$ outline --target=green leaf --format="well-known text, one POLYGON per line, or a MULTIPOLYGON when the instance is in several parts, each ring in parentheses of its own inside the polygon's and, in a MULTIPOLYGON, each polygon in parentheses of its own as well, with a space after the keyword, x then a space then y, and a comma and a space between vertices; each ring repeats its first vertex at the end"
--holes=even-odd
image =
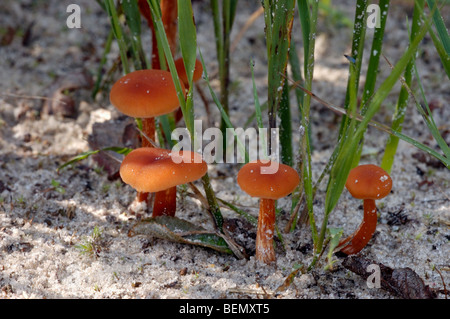
POLYGON ((126 74, 130 72, 130 68, 129 68, 127 55, 128 49, 123 33, 122 27, 120 23, 117 11, 113 0, 105 0, 104 2, 111 24, 114 34, 119 46, 119 50, 123 69, 123 72, 126 74))
POLYGON ((178 27, 180 48, 182 55, 186 71, 188 78, 189 86, 192 87, 192 80, 195 67, 197 48, 196 28, 194 22, 193 10, 192 8, 191 1, 182 0, 178 0, 178 27))
POLYGON ((115 152, 119 154, 127 155, 128 153, 132 151, 133 150, 129 148, 117 147, 109 147, 101 149, 85 152, 82 153, 74 157, 70 160, 57 168, 57 172, 66 167, 80 161, 85 159, 92 155, 96 154, 102 151, 111 151, 115 152))
POLYGON ((264 10, 268 63, 268 101, 269 123, 270 128, 276 128, 276 117, 277 111, 280 105, 285 79, 283 75, 285 74, 287 65, 291 38, 291 33, 293 21, 295 4, 295 0, 287 0, 283 1, 263 1, 264 10))
POLYGON ((126 19, 127 24, 131 32, 131 38, 130 40, 131 48, 134 58, 135 66, 137 70, 146 68, 148 66, 142 46, 141 37, 141 19, 137 1, 131 0, 125 0, 121 2, 121 3, 126 19))
POLYGON ((329 241, 329 246, 327 255, 327 259, 328 261, 326 266, 325 269, 332 269, 333 263, 334 263, 332 259, 335 248, 339 245, 340 240, 343 234, 343 229, 341 228, 333 228, 329 227, 328 230, 330 240, 329 241))

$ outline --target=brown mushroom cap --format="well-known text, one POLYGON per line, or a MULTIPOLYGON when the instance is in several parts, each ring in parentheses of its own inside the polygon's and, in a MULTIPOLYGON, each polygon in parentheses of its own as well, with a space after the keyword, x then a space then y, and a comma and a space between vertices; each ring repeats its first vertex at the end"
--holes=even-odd
MULTIPOLYGON (((180 104, 177 95, 176 89, 170 72, 162 70, 150 69, 152 70, 140 70, 129 73, 118 80, 112 87, 110 93, 110 102, 120 111, 129 116, 139 118, 148 118, 163 115, 171 112, 178 108, 180 104)), ((183 82, 181 83, 183 90, 185 90, 183 82)))
POLYGON ((275 163, 279 166, 277 171, 272 174, 263 174, 264 170, 268 169, 271 163, 263 163, 260 161, 255 161, 244 165, 239 172, 237 178, 237 182, 243 191, 253 197, 255 197, 275 200, 283 197, 291 193, 300 182, 300 178, 297 172, 291 167, 287 165, 279 163, 275 163))
MULTIPOLYGON (((184 62, 182 58, 180 58, 174 61, 177 71, 178 75, 180 79, 186 86, 189 84, 188 79, 185 68, 184 62)), ((195 82, 201 78, 203 71, 203 67, 201 62, 197 59, 196 58, 193 76, 193 82, 195 82)))
POLYGON ((120 167, 120 175, 123 181, 131 186, 140 192, 144 192, 153 193, 168 189, 172 187, 194 181, 202 177, 207 171, 207 164, 201 158, 200 154, 188 151, 172 152, 166 149, 142 147, 134 150, 125 157, 120 167))
POLYGON ((374 200, 383 198, 388 195, 392 188, 392 180, 388 173, 378 166, 371 164, 357 166, 350 171, 350 172, 346 182, 346 187, 353 197, 360 199, 374 199, 374 200))

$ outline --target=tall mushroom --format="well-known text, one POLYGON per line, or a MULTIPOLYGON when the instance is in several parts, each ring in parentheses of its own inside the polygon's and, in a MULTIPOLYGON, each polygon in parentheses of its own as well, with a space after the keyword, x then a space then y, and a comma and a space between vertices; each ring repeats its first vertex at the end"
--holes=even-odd
POLYGON ((378 166, 371 164, 356 166, 350 172, 346 182, 346 187, 354 198, 363 199, 364 215, 362 223, 354 233, 341 241, 338 246, 339 250, 347 255, 356 254, 365 247, 372 237, 375 231, 377 223, 377 208, 375 204, 375 200, 383 198, 389 194, 392 188, 392 180, 388 173, 378 166))
MULTIPOLYGON (((161 115, 167 114, 177 109, 180 104, 178 98, 176 89, 172 79, 171 73, 167 71, 151 69, 152 70, 140 70, 129 73, 118 80, 112 87, 110 93, 110 101, 119 111, 129 116, 143 119, 143 132, 151 139, 155 139, 155 123, 154 118, 161 115)), ((146 138, 142 138, 142 147, 153 147, 146 138)), ((139 202, 147 198, 147 193, 138 193, 139 202)), ((184 86, 181 82, 181 84, 184 93, 184 86)))
POLYGON ((300 178, 297 172, 289 166, 271 161, 264 163, 260 161, 255 161, 244 165, 240 170, 237 177, 237 182, 243 191, 251 196, 260 198, 260 210, 258 220, 255 257, 258 260, 267 264, 276 261, 275 251, 273 245, 273 238, 275 229, 275 201, 290 194, 300 182, 300 178), (274 163, 277 165, 278 169, 273 171, 274 163))
POLYGON ((157 193, 153 209, 153 217, 164 215, 174 216, 176 211, 176 186, 194 181, 206 174, 207 170, 207 164, 202 159, 200 154, 188 151, 172 152, 166 149, 142 147, 132 151, 123 159, 120 169, 120 175, 123 181, 133 187, 139 192, 157 193), (162 196, 162 199, 157 196, 162 196))

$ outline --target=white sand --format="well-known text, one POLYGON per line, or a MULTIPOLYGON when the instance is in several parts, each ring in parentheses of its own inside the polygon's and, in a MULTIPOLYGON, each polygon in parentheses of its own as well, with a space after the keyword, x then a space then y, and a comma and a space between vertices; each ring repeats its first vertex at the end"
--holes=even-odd
MULTIPOLYGON (((92 158, 56 174, 56 168, 73 156, 89 149, 87 138, 92 132, 93 123, 117 119, 119 115, 109 103, 106 92, 92 101, 89 90, 77 90, 75 99, 79 112, 76 119, 60 119, 54 116, 38 117, 44 101, 1 95, 7 93, 44 96, 55 78, 85 69, 95 75, 109 25, 106 15, 94 1, 82 0, 74 1, 82 7, 82 29, 68 30, 65 25, 67 2, 52 0, 35 4, 31 1, 7 2, 5 10, 0 10, 1 31, 8 26, 24 28, 30 21, 35 21, 29 46, 22 46, 19 33, 9 46, 0 47, 0 135, 0 298, 263 298, 394 298, 382 289, 370 289, 360 277, 344 269, 337 258, 333 271, 324 271, 325 258, 309 273, 297 275, 291 285, 281 292, 275 293, 296 266, 310 264, 312 256, 310 230, 308 226, 283 235, 284 249, 278 244, 276 266, 258 264, 252 257, 243 260, 208 249, 140 236, 128 237, 127 232, 137 219, 128 209, 136 193, 128 186, 107 179, 107 173, 98 170, 92 158), (96 227, 102 232, 95 255, 82 254, 78 246, 87 242, 96 227)), ((380 212, 379 223, 375 237, 363 251, 363 255, 393 268, 410 267, 432 288, 444 288, 438 269, 449 287, 450 171, 443 168, 434 168, 418 161, 412 155, 421 151, 406 143, 400 142, 392 176, 394 183, 393 194, 377 202, 380 212), (407 216, 407 223, 395 222, 394 214, 407 216)), ((253 102, 249 63, 250 58, 256 59, 255 71, 261 102, 266 98, 266 73, 263 18, 259 18, 242 39, 232 57, 231 117, 238 128, 247 120, 253 102)), ((351 31, 321 20, 317 41, 314 93, 330 102, 341 106, 344 99, 348 66, 342 55, 349 52, 351 31)), ((434 110, 434 118, 448 135, 450 86, 430 39, 423 47, 418 65, 428 98, 443 102, 443 107, 434 110)), ((339 117, 314 101, 312 107, 314 179, 318 177, 334 146, 339 117)), ((213 187, 219 197, 239 205, 255 217, 258 212, 258 202, 242 192, 236 184, 237 165, 210 165, 209 172, 213 187)), ((383 51, 394 64, 406 46, 405 7, 399 6, 389 19, 383 51)), ((207 3, 195 1, 199 46, 213 75, 216 68, 212 24, 207 3)), ((361 203, 344 192, 329 221, 329 227, 343 227, 346 234, 350 234, 358 225, 362 218, 361 203)), ((211 229, 211 220, 198 201, 180 191, 177 216, 211 229)), ((403 129, 406 134, 433 147, 435 142, 411 102, 403 129)), ((362 162, 380 163, 387 135, 370 128, 362 162)), ((240 3, 232 36, 237 34, 257 4, 240 3)), ((253 254, 255 229, 243 227, 236 240, 253 254)), ((376 119, 389 124, 398 91, 398 85, 376 119)), ((322 219, 326 182, 316 195, 315 210, 319 226, 322 219)), ((278 219, 279 228, 283 230, 289 217, 290 200, 278 202, 285 212, 278 219)), ((196 118, 205 119, 203 104, 196 95, 196 118)), ((115 44, 106 65, 110 66, 119 53, 115 44)), ((243 219, 232 211, 223 208, 224 217, 243 219)), ((389 67, 381 60, 381 79, 389 73, 389 67)), ((338 7, 352 20, 351 5, 338 7)), ((299 25, 294 25, 294 41, 300 40, 299 25)), ((218 123, 218 113, 211 102, 214 119, 218 123)), ((212 78, 213 87, 218 90, 218 81, 212 78)), ((150 36, 146 33, 144 40, 150 44, 150 36)))

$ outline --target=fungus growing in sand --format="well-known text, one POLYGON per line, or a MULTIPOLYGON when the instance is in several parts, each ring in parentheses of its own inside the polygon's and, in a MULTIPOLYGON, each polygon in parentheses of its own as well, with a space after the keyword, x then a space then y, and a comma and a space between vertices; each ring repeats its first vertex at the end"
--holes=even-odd
POLYGON ((202 160, 201 155, 188 151, 172 152, 165 149, 142 147, 134 150, 127 155, 122 162, 120 169, 120 175, 123 181, 133 187, 139 192, 156 193, 153 211, 153 217, 164 215, 174 216, 176 211, 176 186, 194 181, 201 178, 207 171, 207 164, 202 160))
POLYGON ((358 166, 351 170, 346 182, 346 187, 354 198, 363 199, 364 213, 363 221, 357 230, 350 236, 344 239, 339 243, 338 248, 342 252, 348 255, 356 254, 365 247, 372 237, 375 231, 377 223, 377 208, 375 204, 375 200, 383 198, 390 193, 392 186, 392 181, 390 176, 381 168, 372 164, 358 166))
MULTIPOLYGON (((150 70, 140 70, 129 73, 118 80, 112 87, 110 93, 110 101, 119 111, 129 116, 143 119, 143 132, 151 139, 155 139, 155 129, 154 118, 171 112, 177 109, 180 105, 175 85, 170 72, 161 70, 152 69, 150 70)), ((143 139, 143 147, 152 147, 149 142, 143 139)), ((185 91, 184 85, 181 81, 183 92, 185 91)))
MULTIPOLYGON (((152 70, 140 70, 129 73, 118 80, 112 87, 110 93, 110 101, 119 111, 129 116, 142 119, 144 134, 151 139, 155 139, 155 117, 169 113, 177 109, 180 104, 178 98, 176 89, 172 79, 171 73, 167 71, 151 69, 152 70)), ((141 193, 139 192, 137 196, 139 202, 145 201, 147 197, 147 193, 141 193)), ((142 138, 142 147, 152 147, 152 145, 146 138, 142 138)), ((181 84, 184 92, 184 86, 182 82, 181 84)))
POLYGON ((244 165, 239 172, 237 177, 237 181, 242 190, 251 196, 260 198, 260 209, 257 228, 256 249, 256 259, 265 263, 270 263, 276 260, 275 252, 273 244, 273 240, 275 224, 275 201, 290 194, 300 182, 300 178, 297 172, 289 166, 280 163, 276 163, 278 169, 273 172, 274 162, 270 162, 264 163, 260 161, 256 161, 244 165))

